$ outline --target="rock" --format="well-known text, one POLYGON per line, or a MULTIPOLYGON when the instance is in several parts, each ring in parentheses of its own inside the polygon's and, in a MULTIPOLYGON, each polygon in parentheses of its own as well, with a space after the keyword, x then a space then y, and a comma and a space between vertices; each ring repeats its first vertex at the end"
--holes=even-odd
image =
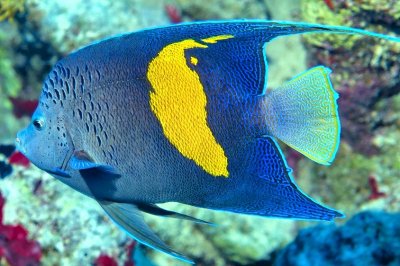
POLYGON ((273 266, 279 266, 327 265, 386 265, 391 266, 400 265, 400 213, 374 212, 370 211, 360 213, 355 216, 344 225, 339 227, 333 224, 322 225, 302 230, 293 242, 279 252, 273 266))

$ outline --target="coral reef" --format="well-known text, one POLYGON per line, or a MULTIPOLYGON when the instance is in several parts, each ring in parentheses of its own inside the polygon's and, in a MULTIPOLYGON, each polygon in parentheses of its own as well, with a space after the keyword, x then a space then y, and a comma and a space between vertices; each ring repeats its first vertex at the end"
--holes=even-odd
POLYGON ((3 210, 5 203, 5 199, 0 192, 0 264, 2 264, 3 258, 11 266, 23 266, 30 265, 32 266, 39 265, 42 256, 41 249, 39 243, 33 240, 28 239, 28 232, 25 227, 19 224, 13 225, 4 224, 3 219, 4 215, 3 210))
POLYGON ((100 254, 100 256, 96 258, 95 262, 94 263, 95 266, 118 266, 118 265, 117 261, 113 258, 105 254, 100 254))
POLYGON ((10 19, 12 20, 16 13, 21 12, 24 10, 24 6, 25 0, 2 0, 0 4, 0 22, 4 20, 10 19))
MULTIPOLYGON (((205 265, 226 265, 230 263, 248 264, 261 260, 268 259, 270 255, 274 250, 283 246, 291 240, 296 230, 296 225, 294 221, 277 219, 268 219, 260 217, 242 215, 225 212, 221 212, 197 208, 175 203, 166 203, 163 207, 215 223, 217 226, 212 226, 196 224, 186 221, 164 218, 160 218, 148 215, 146 217, 149 224, 160 237, 177 250, 186 252, 184 253, 194 259, 197 263, 205 265)), ((186 265, 157 252, 151 254, 151 257, 157 265, 186 265)))
POLYGON ((8 162, 7 161, 9 157, 13 154, 15 150, 15 146, 14 145, 6 144, 0 144, 0 179, 2 179, 12 174, 13 169, 12 168, 11 164, 8 162))
POLYGON ((275 266, 316 265, 385 265, 392 266, 400 264, 400 249, 398 248, 400 244, 400 213, 395 213, 391 214, 383 212, 364 212, 355 216, 344 225, 339 227, 335 226, 334 224, 322 225, 302 230, 293 242, 279 252, 274 263, 275 266))
POLYGON ((168 3, 165 7, 165 10, 168 16, 171 23, 178 23, 182 22, 182 16, 180 11, 176 6, 169 4, 168 3))
MULTIPOLYGON (((151 26, 194 20, 240 18, 269 18, 281 20, 301 20, 329 24, 353 26, 386 33, 400 35, 400 1, 356 0, 301 0, 301 13, 298 0, 237 1, 233 0, 190 1, 186 0, 165 1, 149 0, 144 1, 76 0, 71 1, 31 0, 1 0, 0 20, 13 18, 13 23, 4 22, 0 24, 0 103, 1 143, 11 143, 17 130, 27 123, 35 102, 28 99, 37 99, 43 78, 56 60, 69 52, 98 39, 151 26)), ((397 177, 400 170, 400 156, 397 145, 400 141, 400 112, 399 45, 376 39, 350 35, 313 34, 302 37, 307 49, 307 54, 298 36, 280 39, 268 45, 269 74, 268 87, 276 87, 307 68, 306 58, 310 66, 321 64, 334 68, 332 76, 334 85, 340 94, 339 104, 344 140, 332 167, 319 166, 290 150, 285 150, 290 166, 294 168, 301 187, 320 201, 343 211, 349 216, 365 209, 383 209, 389 211, 400 211, 400 184, 397 177)), ((0 167, 8 177, 0 181, 1 192, 7 197, 4 220, 8 224, 23 223, 27 230, 15 229, 19 235, 26 236, 26 231, 35 232, 32 236, 40 243, 42 254, 41 265, 111 265, 124 262, 130 266, 140 257, 141 265, 154 265, 144 258, 149 255, 156 265, 186 265, 155 251, 140 247, 127 253, 126 249, 132 243, 126 235, 111 223, 94 201, 77 193, 36 168, 23 161, 16 152, 11 159, 9 153, 0 167), (14 163, 11 176, 8 168, 10 163, 14 163)), ((146 220, 169 245, 193 258, 201 265, 239 265, 269 259, 272 253, 292 240, 299 227, 309 224, 290 221, 269 219, 201 209, 170 203, 164 207, 216 223, 216 228, 188 222, 145 215, 146 220)), ((341 239, 334 232, 343 232, 355 224, 360 226, 362 218, 355 218, 341 229, 328 224, 326 234, 318 234, 319 238, 341 239)), ((326 250, 317 249, 318 242, 312 242, 315 254, 325 255, 336 250, 333 244, 325 244, 326 250)), ((372 225, 363 228, 384 227, 378 217, 363 214, 372 225)), ((361 245, 363 240, 354 240, 354 250, 366 254, 361 245)), ((374 254, 382 263, 384 253, 374 249, 374 254)), ((303 233, 298 237, 305 240, 315 235, 303 233)), ((349 238, 358 239, 353 228, 349 238)), ((289 247, 283 254, 291 254, 289 247)))
POLYGON ((18 152, 15 152, 10 156, 8 160, 10 164, 16 165, 20 165, 24 167, 29 167, 30 163, 30 162, 22 153, 17 151, 18 152))
POLYGON ((198 20, 221 19, 248 18, 265 18, 269 17, 269 12, 265 4, 261 1, 243 0, 244 1, 228 0, 212 0, 208 1, 196 0, 192 1, 184 0, 176 0, 177 5, 179 5, 182 11, 183 20, 198 20))
POLYGON ((38 104, 38 100, 26 100, 18 98, 12 97, 7 98, 9 99, 12 104, 13 108, 12 108, 14 116, 19 119, 20 118, 24 116, 26 116, 31 117, 35 110, 38 104))
POLYGON ((92 0, 87 1, 81 0, 75 0, 66 2, 62 1, 42 0, 31 0, 29 20, 37 21, 39 33, 46 40, 56 47, 59 52, 65 54, 77 49, 94 41, 114 35, 119 34, 157 25, 162 25, 169 24, 169 20, 165 9, 165 5, 164 1, 152 0, 140 1, 120 0, 122 1, 92 0))
POLYGON ((1 190, 8 200, 5 210, 5 222, 11 224, 20 223, 24 224, 29 232, 35 232, 35 239, 40 243, 42 251, 42 265, 91 265, 101 253, 107 253, 121 261, 126 260, 126 253, 124 247, 129 244, 127 236, 110 222, 96 202, 69 188, 42 171, 34 167, 27 168, 19 166, 14 166, 14 175, 0 181, 1 190))
POLYGON ((383 209, 389 211, 400 211, 400 185, 398 181, 398 174, 400 170, 400 159, 398 149, 394 143, 400 142, 400 135, 397 127, 393 126, 381 131, 381 135, 377 136, 374 141, 376 142, 382 154, 370 156, 354 153, 349 145, 343 144, 341 146, 336 159, 332 166, 328 168, 316 165, 312 162, 305 160, 300 161, 298 182, 302 188, 306 187, 310 191, 311 195, 329 205, 341 210, 349 217, 361 209, 383 209), (371 186, 368 178, 373 175, 379 187, 379 192, 383 193, 387 196, 371 199, 371 186))
MULTIPOLYGON (((323 64, 335 68, 332 77, 334 86, 340 95, 339 104, 340 115, 342 119, 343 137, 356 151, 366 155, 378 154, 379 150, 373 145, 373 140, 378 128, 387 125, 384 119, 387 108, 379 108, 379 103, 400 93, 400 80, 398 76, 400 64, 397 59, 400 55, 400 44, 369 37, 354 35, 315 34, 304 37, 309 53, 309 65, 323 64)), ((358 1, 336 1, 334 10, 330 9, 323 1, 314 0, 310 1, 302 1, 302 18, 308 22, 359 27, 369 30, 391 34, 395 34, 399 32, 396 28, 398 24, 397 19, 400 13, 400 4, 396 1, 378 1, 374 0, 358 1)))
MULTIPOLYGON (((330 168, 315 165, 307 160, 302 159, 298 162, 299 168, 298 181, 301 187, 306 188, 315 197, 331 206, 344 211, 348 215, 352 215, 361 209, 377 208, 392 211, 399 211, 399 183, 395 176, 399 169, 399 153, 393 144, 400 141, 399 105, 400 97, 399 61, 400 49, 399 44, 362 36, 322 34, 304 35, 304 39, 308 52, 308 61, 310 66, 322 64, 333 68, 332 78, 334 87, 339 93, 339 109, 342 126, 342 143, 334 163, 330 168), (375 195, 371 186, 380 185, 375 195), (371 185, 371 175, 376 182, 371 185)), ((350 26, 391 34, 398 34, 397 25, 397 18, 400 11, 400 7, 396 1, 378 1, 374 0, 356 1, 332 1, 334 8, 326 1, 301 1, 301 14, 303 19, 309 22, 350 26)))
POLYGON ((3 161, 0 161, 0 177, 1 179, 6 177, 12 174, 12 169, 11 165, 3 161))

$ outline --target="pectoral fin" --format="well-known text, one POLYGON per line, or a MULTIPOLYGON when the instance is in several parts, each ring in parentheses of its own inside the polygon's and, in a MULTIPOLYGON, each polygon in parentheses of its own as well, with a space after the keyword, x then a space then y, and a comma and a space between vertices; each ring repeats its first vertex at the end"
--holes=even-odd
POLYGON ((194 262, 190 259, 181 254, 176 252, 170 248, 163 242, 159 238, 147 225, 144 221, 142 215, 136 205, 123 203, 118 203, 106 201, 98 201, 101 206, 111 219, 131 237, 143 244, 172 256, 183 261, 193 264, 194 262))
POLYGON ((112 166, 96 163, 86 151, 80 150, 82 151, 75 151, 69 162, 69 164, 73 169, 78 170, 82 170, 97 169, 95 170, 104 173, 102 174, 110 175, 114 177, 116 176, 120 176, 117 172, 112 166))
POLYGON ((192 217, 188 215, 183 214, 164 209, 154 204, 138 204, 137 207, 140 210, 147 213, 158 216, 168 217, 180 219, 187 220, 197 223, 210 225, 214 225, 214 224, 203 220, 192 217))

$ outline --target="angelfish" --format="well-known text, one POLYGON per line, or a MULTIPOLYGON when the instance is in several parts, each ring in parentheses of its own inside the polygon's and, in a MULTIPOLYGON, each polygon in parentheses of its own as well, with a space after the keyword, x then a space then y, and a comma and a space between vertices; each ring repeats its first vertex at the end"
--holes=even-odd
POLYGON ((76 190, 96 200, 115 223, 139 242, 188 262, 193 261, 170 248, 156 236, 143 220, 141 212, 162 216, 186 219, 201 223, 207 222, 182 214, 160 208, 155 204, 173 201, 199 207, 253 215, 303 219, 328 220, 344 216, 340 212, 321 205, 303 193, 296 185, 277 140, 281 141, 319 164, 328 165, 334 160, 340 141, 340 123, 337 107, 338 94, 333 89, 329 76, 330 70, 323 66, 317 66, 295 77, 278 88, 267 89, 267 59, 265 53, 266 44, 278 36, 306 33, 328 33, 361 34, 399 42, 400 38, 349 28, 299 23, 245 20, 192 23, 150 29, 118 36, 82 48, 56 63, 44 82, 38 106, 28 127, 18 133, 16 141, 18 148, 35 165, 76 190))

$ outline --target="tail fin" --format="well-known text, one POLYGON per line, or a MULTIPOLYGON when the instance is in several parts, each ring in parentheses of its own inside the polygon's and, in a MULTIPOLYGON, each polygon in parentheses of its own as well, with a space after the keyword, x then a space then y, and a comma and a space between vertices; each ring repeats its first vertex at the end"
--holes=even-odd
POLYGON ((267 124, 271 134, 293 148, 317 163, 328 165, 334 160, 340 141, 340 122, 336 102, 338 95, 334 90, 330 81, 329 76, 330 70, 322 66, 318 66, 307 71, 297 76, 279 88, 273 89, 268 89, 266 93, 267 124))

